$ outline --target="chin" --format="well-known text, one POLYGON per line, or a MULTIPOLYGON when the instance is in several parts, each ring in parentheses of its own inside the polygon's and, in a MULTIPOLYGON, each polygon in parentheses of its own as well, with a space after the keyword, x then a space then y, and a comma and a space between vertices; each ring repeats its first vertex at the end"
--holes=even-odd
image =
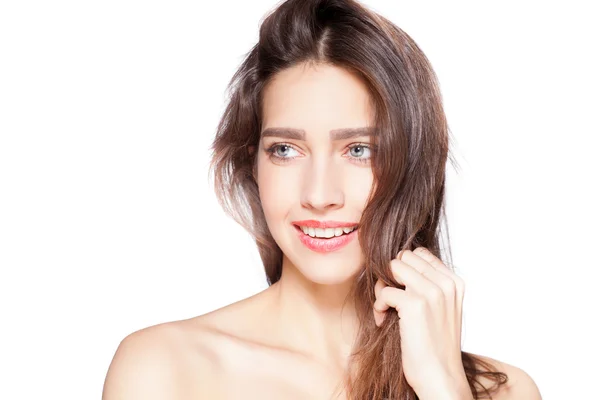
POLYGON ((285 260, 287 257, 284 256, 284 263, 288 262, 303 276, 308 280, 316 284, 325 285, 335 285, 346 284, 355 278, 361 269, 361 265, 355 261, 351 262, 346 256, 342 257, 324 257, 320 255, 309 257, 301 257, 285 260))
POLYGON ((321 271, 305 271, 299 270, 305 277, 308 280, 315 284, 332 286, 337 285, 343 285, 347 284, 354 279, 355 274, 323 273, 318 273, 321 271))
POLYGON ((357 240, 335 251, 325 252, 314 251, 303 244, 298 238, 298 234, 295 229, 292 237, 287 230, 282 236, 280 241, 274 236, 275 240, 283 251, 283 268, 293 268, 308 280, 316 284, 327 285, 335 285, 346 284, 353 279, 364 267, 364 256, 361 248, 357 240))

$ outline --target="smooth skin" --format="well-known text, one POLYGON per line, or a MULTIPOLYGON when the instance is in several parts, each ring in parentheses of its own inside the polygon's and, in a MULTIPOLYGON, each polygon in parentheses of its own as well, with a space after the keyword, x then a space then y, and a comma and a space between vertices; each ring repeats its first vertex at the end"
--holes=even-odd
POLYGON ((397 309, 401 338, 402 360, 405 377, 420 399, 472 399, 466 375, 462 366, 461 349, 462 306, 465 289, 464 282, 448 268, 434 255, 422 246, 412 251, 401 251, 396 258, 390 262, 390 268, 397 283, 404 285, 405 289, 388 286, 379 279, 375 286, 376 300, 374 304, 374 314, 376 323, 379 327, 386 315, 384 311, 391 307, 397 309))
MULTIPOLYGON (((355 240, 334 254, 315 253, 300 243, 291 221, 307 219, 359 222, 373 179, 370 163, 369 136, 331 141, 330 130, 371 126, 373 114, 366 89, 361 80, 346 70, 328 65, 298 65, 280 72, 265 90, 263 129, 285 127, 305 130, 305 140, 264 136, 256 149, 258 160, 256 175, 261 201, 269 229, 284 254, 281 280, 253 296, 197 317, 155 325, 132 333, 122 340, 109 367, 104 386, 102 400, 211 399, 346 399, 346 393, 339 388, 358 327, 351 300, 342 307, 351 282, 365 261, 359 243, 355 240)), ((450 292, 449 277, 435 260, 416 249, 390 262, 395 279, 406 284, 406 292, 377 283, 374 310, 377 319, 388 306, 398 309, 403 338, 412 339, 402 353, 409 380, 423 393, 423 400, 431 396, 421 385, 428 378, 419 374, 419 365, 434 365, 434 378, 445 385, 444 377, 457 377, 456 394, 465 389, 457 367, 460 338, 461 286, 455 286, 454 303, 450 292)), ((534 382, 523 370, 490 358, 483 357, 508 375, 510 381, 494 399, 540 399, 539 392, 534 382)))

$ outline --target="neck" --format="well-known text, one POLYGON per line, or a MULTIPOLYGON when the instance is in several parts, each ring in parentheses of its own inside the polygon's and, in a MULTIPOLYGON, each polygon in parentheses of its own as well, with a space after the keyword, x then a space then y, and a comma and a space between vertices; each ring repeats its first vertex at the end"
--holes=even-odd
POLYGON ((345 366, 357 333, 358 328, 353 299, 348 296, 352 282, 348 281, 334 284, 319 284, 306 279, 290 261, 284 256, 282 275, 279 281, 274 284, 268 289, 271 293, 272 315, 282 339, 292 349, 328 365, 345 366))

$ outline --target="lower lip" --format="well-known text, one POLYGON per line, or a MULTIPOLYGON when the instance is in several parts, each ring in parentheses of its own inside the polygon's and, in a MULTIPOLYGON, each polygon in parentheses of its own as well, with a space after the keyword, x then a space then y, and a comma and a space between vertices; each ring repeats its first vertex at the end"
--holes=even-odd
POLYGON ((357 229, 348 234, 343 234, 340 236, 329 238, 329 239, 312 237, 306 234, 298 227, 294 226, 302 243, 311 250, 320 253, 326 253, 338 250, 350 243, 356 236, 357 229))

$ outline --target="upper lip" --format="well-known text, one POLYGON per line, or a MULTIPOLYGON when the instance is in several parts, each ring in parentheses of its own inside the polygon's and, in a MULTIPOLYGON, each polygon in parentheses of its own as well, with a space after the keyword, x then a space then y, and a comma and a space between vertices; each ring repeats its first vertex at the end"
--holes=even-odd
POLYGON ((305 220, 300 221, 293 221, 292 223, 293 225, 325 229, 326 228, 334 228, 353 227, 358 225, 358 223, 351 222, 331 221, 305 220))

